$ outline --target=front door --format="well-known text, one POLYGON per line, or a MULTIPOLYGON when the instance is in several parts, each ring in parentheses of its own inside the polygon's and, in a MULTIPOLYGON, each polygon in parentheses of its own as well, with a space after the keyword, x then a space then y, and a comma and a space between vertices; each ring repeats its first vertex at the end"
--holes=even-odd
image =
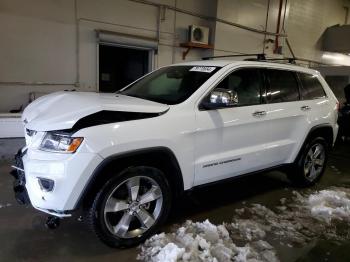
POLYGON ((195 143, 195 185, 206 183, 227 178, 245 173, 252 172, 266 167, 271 160, 264 157, 266 146, 271 139, 267 113, 268 108, 265 102, 266 94, 263 78, 260 70, 253 68, 242 68, 229 73, 215 88, 222 88, 231 90, 237 95, 238 103, 234 107, 212 110, 203 110, 197 109, 196 116, 196 121, 197 129, 195 143))

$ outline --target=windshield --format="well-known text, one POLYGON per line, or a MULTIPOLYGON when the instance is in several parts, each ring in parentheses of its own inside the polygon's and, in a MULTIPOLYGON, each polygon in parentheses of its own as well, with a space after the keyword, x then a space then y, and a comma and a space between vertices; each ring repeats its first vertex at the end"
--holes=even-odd
POLYGON ((162 68, 141 79, 120 92, 122 94, 149 100, 170 105, 178 104, 184 101, 188 98, 205 82, 216 72, 220 69, 220 67, 198 66, 172 66, 168 67, 162 68))

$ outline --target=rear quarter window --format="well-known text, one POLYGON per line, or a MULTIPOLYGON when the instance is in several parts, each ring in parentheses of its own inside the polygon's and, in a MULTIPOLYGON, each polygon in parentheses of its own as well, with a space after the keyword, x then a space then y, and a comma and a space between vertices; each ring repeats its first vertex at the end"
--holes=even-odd
POLYGON ((319 81, 317 75, 315 75, 304 73, 298 73, 302 85, 301 88, 301 95, 303 100, 310 100, 327 97, 326 96, 326 94, 321 83, 319 81))

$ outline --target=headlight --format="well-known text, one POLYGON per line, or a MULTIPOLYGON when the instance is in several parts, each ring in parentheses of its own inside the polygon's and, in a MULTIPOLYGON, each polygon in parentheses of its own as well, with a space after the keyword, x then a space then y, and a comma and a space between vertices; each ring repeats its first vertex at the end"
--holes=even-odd
POLYGON ((78 149, 81 144, 83 140, 83 138, 79 137, 72 137, 64 135, 47 132, 40 145, 39 149, 46 151, 56 152, 61 153, 73 153, 78 149))

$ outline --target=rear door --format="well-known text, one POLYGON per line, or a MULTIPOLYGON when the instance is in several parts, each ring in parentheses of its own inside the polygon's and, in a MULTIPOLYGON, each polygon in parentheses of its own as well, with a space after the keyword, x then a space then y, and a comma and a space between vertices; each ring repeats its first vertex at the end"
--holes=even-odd
POLYGON ((269 127, 271 138, 270 146, 266 151, 266 155, 265 156, 272 160, 271 166, 275 166, 294 161, 294 156, 297 149, 308 128, 308 104, 301 100, 300 89, 300 83, 296 72, 288 70, 278 69, 263 69, 267 84, 267 92, 266 96, 268 104, 268 109, 269 127))
POLYGON ((330 102, 318 78, 318 74, 301 73, 301 71, 298 75, 301 85, 301 97, 303 109, 307 112, 308 120, 314 126, 321 124, 327 123, 331 123, 330 109, 330 102))
POLYGON ((326 94, 321 84, 318 79, 318 76, 307 73, 298 73, 298 76, 300 80, 301 84, 301 98, 304 102, 304 104, 309 106, 309 112, 313 112, 314 114, 318 113, 316 111, 320 112, 319 116, 324 114, 318 110, 323 110, 321 109, 325 107, 318 107, 319 104, 324 104, 326 99, 326 94))

